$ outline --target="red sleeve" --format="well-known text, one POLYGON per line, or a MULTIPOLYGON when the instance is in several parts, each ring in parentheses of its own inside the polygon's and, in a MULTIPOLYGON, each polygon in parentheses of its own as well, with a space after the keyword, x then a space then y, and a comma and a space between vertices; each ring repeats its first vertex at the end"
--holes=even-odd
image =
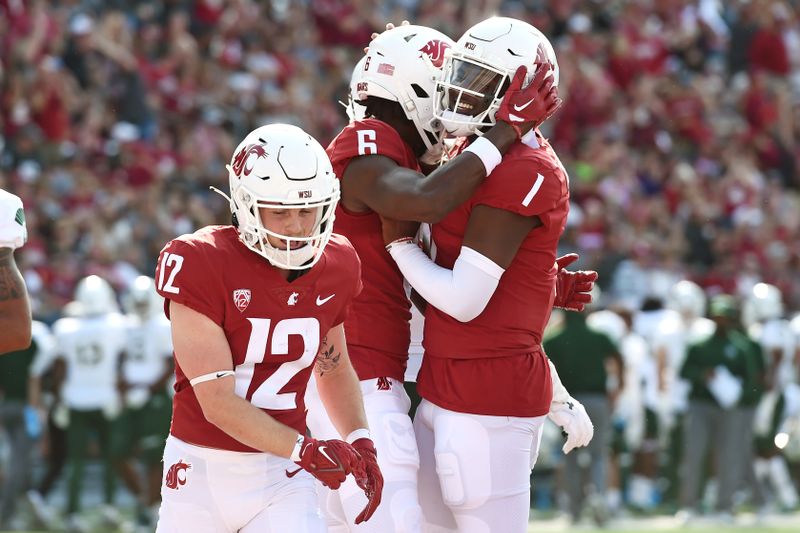
POLYGON ((478 190, 474 198, 474 204, 481 204, 513 212, 525 216, 539 216, 558 207, 568 197, 568 187, 565 173, 558 167, 541 163, 534 158, 518 159, 504 161, 495 169, 478 190))
POLYGON ((352 245, 348 243, 348 254, 346 263, 343 270, 347 276, 353 277, 352 291, 349 296, 349 300, 346 305, 342 307, 334 322, 335 326, 342 323, 348 318, 353 302, 359 295, 363 289, 363 285, 361 271, 361 262, 359 257, 352 245), (357 275, 352 276, 352 272, 357 275))
POLYGON ((382 155, 388 157, 401 166, 414 169, 418 168, 418 163, 411 150, 394 129, 384 122, 374 119, 363 120, 350 123, 331 143, 326 150, 331 160, 336 175, 340 177, 351 159, 362 155, 382 155))
POLYGON ((169 319, 169 302, 173 301, 186 306, 206 316, 218 325, 223 326, 225 304, 220 299, 220 291, 213 290, 214 280, 219 279, 209 259, 203 252, 203 247, 180 240, 172 240, 161 251, 157 265, 155 276, 157 292, 165 299, 165 313, 169 319))

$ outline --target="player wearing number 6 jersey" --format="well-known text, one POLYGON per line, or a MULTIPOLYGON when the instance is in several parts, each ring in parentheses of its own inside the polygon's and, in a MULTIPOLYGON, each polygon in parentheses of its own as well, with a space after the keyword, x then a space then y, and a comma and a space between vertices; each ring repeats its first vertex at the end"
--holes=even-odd
MULTIPOLYGON (((421 515, 417 494, 418 453, 408 412, 409 400, 402 385, 409 347, 409 303, 404 292, 402 276, 384 248, 381 233, 381 216, 428 222, 438 221, 467 198, 487 175, 487 166, 499 162, 502 153, 517 140, 517 131, 507 122, 502 122, 486 134, 487 146, 483 152, 469 152, 436 169, 442 156, 441 129, 433 118, 434 84, 452 40, 437 31, 421 26, 403 26, 386 31, 370 43, 366 56, 353 75, 354 116, 365 114, 367 118, 350 123, 332 142, 327 149, 342 189, 342 201, 336 215, 336 230, 350 239, 362 260, 364 289, 355 300, 346 324, 349 351, 362 386, 366 412, 381 455, 379 461, 386 480, 383 503, 370 523, 354 528, 351 522, 364 500, 352 483, 344 485, 337 494, 325 495, 329 531, 419 532, 421 515), (420 173, 421 167, 430 172, 427 176, 420 173)), ((522 129, 526 131, 547 117, 558 105, 558 97, 542 75, 522 91, 536 102, 527 109, 522 129)), ((309 427, 313 434, 328 436, 335 432, 311 390, 309 396, 309 427)))
MULTIPOLYGON (((529 473, 537 454, 544 418, 548 413, 570 435, 564 451, 587 444, 593 431, 581 405, 567 395, 541 347, 542 333, 554 304, 576 309, 575 292, 589 288, 596 273, 564 277, 560 270, 574 258, 556 259, 556 248, 568 214, 569 187, 567 174, 547 141, 534 129, 515 142, 470 198, 432 227, 433 261, 408 236, 385 221, 383 227, 388 250, 407 280, 428 303, 423 340, 425 354, 417 382, 423 400, 413 421, 420 455, 420 496, 426 525, 464 533, 492 531, 516 533, 527 531, 529 507, 529 473)), ((441 81, 437 87, 436 114, 450 135, 465 137, 466 150, 482 150, 486 145, 485 132, 504 121, 517 125, 536 101, 520 88, 544 74, 557 85, 558 69, 553 48, 543 34, 523 21, 497 17, 484 21, 466 32, 446 57, 441 81)))
POLYGON ((369 500, 356 521, 368 520, 381 500, 382 479, 368 430, 357 379, 349 361, 342 325, 354 298, 361 289, 359 258, 347 240, 331 233, 340 188, 325 152, 313 138, 295 126, 277 124, 256 128, 237 147, 229 167, 232 226, 211 226, 169 242, 161 252, 155 278, 158 292, 166 299, 165 310, 171 322, 176 364, 176 380, 172 424, 164 453, 164 472, 158 532, 324 532, 312 478, 335 490, 351 473, 369 500), (304 393, 312 368, 316 369, 319 392, 341 438, 324 441, 305 437, 304 393))

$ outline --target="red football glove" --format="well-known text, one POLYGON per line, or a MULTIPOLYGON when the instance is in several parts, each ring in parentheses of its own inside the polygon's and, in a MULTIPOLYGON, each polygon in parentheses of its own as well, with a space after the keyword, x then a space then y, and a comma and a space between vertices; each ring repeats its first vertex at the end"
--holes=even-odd
POLYGON ((572 253, 556 259, 558 270, 556 284, 556 295, 552 306, 574 311, 583 311, 586 304, 592 303, 592 297, 590 293, 598 276, 597 271, 569 271, 565 268, 578 259, 580 255, 572 253))
POLYGON ((358 452, 362 460, 361 467, 361 471, 353 472, 358 485, 365 493, 368 499, 367 505, 355 519, 355 524, 359 524, 368 520, 375 512, 381 501, 382 491, 384 483, 383 477, 377 462, 377 452, 371 439, 367 438, 361 438, 354 441, 352 445, 358 452))
MULTIPOLYGON (((305 437, 300 452, 300 460, 295 462, 302 468, 307 471, 324 485, 334 490, 338 489, 349 474, 360 468, 362 460, 353 446, 341 440, 321 440, 305 437)), ((290 472, 286 472, 288 477, 294 476, 300 469, 290 472)))
POLYGON ((532 129, 536 128, 551 116, 561 105, 562 101, 558 96, 558 88, 553 86, 554 77, 546 75, 552 72, 552 66, 546 63, 539 66, 533 79, 527 87, 522 88, 527 72, 527 67, 521 65, 517 70, 511 82, 495 115, 497 121, 507 122, 514 128, 518 136, 521 137, 532 129))

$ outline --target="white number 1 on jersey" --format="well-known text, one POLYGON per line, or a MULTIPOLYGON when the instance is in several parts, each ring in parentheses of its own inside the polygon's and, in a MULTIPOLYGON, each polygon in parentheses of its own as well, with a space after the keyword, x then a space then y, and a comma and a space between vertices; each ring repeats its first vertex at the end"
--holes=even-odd
MULTIPOLYGON (((289 335, 298 335, 302 337, 305 350, 300 358, 282 364, 257 387, 249 401, 258 408, 277 410, 288 410, 296 408, 296 392, 279 392, 293 377, 313 363, 319 348, 320 338, 318 319, 313 318, 291 318, 277 322, 273 331, 270 354, 275 355, 289 355, 289 335)), ((252 325, 246 356, 243 363, 235 367, 235 393, 246 400, 248 391, 255 376, 256 365, 262 363, 267 353, 271 320, 259 318, 248 318, 252 325)))

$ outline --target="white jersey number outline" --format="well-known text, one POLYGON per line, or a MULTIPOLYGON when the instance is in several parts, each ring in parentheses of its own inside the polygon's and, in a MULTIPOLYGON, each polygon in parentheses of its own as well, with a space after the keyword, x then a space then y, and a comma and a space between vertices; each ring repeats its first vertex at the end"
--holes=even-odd
MULTIPOLYGON (((295 392, 279 393, 281 389, 297 374, 313 364, 320 345, 320 327, 317 318, 291 318, 277 322, 272 333, 270 355, 289 355, 289 337, 294 334, 303 337, 304 351, 300 358, 285 362, 253 391, 250 403, 262 409, 279 410, 291 410, 297 407, 295 392)), ((254 376, 256 365, 262 363, 268 355, 267 350, 270 334, 271 319, 255 318, 246 318, 252 325, 245 361, 234 368, 235 376, 235 394, 246 399, 254 376)))

